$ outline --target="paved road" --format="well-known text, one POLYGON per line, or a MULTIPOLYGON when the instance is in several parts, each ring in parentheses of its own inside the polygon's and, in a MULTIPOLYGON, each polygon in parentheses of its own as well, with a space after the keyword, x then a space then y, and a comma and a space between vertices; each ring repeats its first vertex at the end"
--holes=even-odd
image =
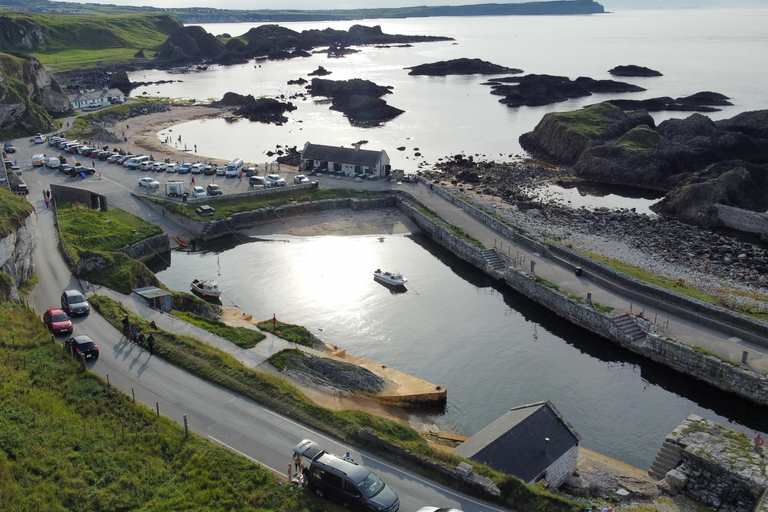
MULTIPOLYGON (((201 435, 226 446, 280 473, 285 473, 290 462, 290 449, 302 438, 312 438, 336 454, 351 451, 356 460, 374 471, 400 495, 402 511, 411 512, 425 505, 461 508, 465 511, 489 511, 502 509, 468 497, 392 465, 367 453, 354 450, 329 437, 227 390, 203 380, 144 351, 123 339, 121 334, 104 319, 94 312, 87 317, 74 319, 76 334, 88 334, 99 346, 101 355, 97 361, 89 364, 91 370, 104 377, 108 374, 111 383, 128 394, 135 393, 136 400, 152 408, 158 403, 162 414, 180 423, 186 413, 191 429, 201 435)), ((35 261, 39 280, 32 297, 33 308, 40 314, 48 308, 57 307, 62 289, 80 288, 80 283, 72 276, 58 253, 52 215, 42 200, 42 191, 54 180, 62 180, 48 170, 27 170, 27 182, 31 189, 30 200, 37 210, 39 239, 35 261)), ((24 147, 25 141, 17 141, 26 150, 36 150, 34 146, 24 147)))

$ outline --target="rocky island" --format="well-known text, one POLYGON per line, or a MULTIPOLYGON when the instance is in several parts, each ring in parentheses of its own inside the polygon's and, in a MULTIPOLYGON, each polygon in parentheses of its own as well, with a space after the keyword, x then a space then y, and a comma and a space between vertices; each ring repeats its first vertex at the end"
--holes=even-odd
POLYGON ((272 123, 280 125, 288 121, 283 114, 297 109, 297 107, 290 102, 285 103, 271 98, 255 98, 251 95, 244 96, 233 92, 228 92, 223 96, 222 100, 214 103, 213 106, 220 107, 235 107, 233 113, 238 116, 241 116, 250 120, 268 124, 272 123))
POLYGON ((646 90, 641 87, 631 84, 610 80, 597 80, 587 77, 580 77, 572 81, 568 77, 559 76, 531 74, 520 77, 507 77, 490 80, 483 85, 491 85, 491 94, 504 96, 499 102, 511 107, 530 106, 542 106, 564 101, 569 99, 589 96, 594 93, 613 93, 640 92, 646 90))
POLYGON ((325 79, 313 78, 308 88, 310 96, 323 96, 331 98, 332 102, 331 109, 343 112, 348 118, 351 124, 359 126, 375 126, 392 119, 405 112, 389 105, 380 97, 386 94, 391 94, 391 87, 380 86, 368 80, 356 79, 336 81, 325 79))
POLYGON ((445 76, 452 75, 465 75, 482 74, 480 75, 509 73, 511 74, 522 73, 523 71, 519 69, 510 68, 498 65, 479 59, 460 58, 447 61, 442 61, 405 68, 410 70, 409 75, 445 76))
POLYGON ((675 99, 668 97, 661 97, 642 100, 620 99, 610 100, 610 103, 625 110, 637 110, 642 109, 650 112, 663 111, 704 112, 713 112, 721 110, 716 106, 731 106, 732 104, 727 96, 718 93, 710 92, 700 92, 690 96, 675 99))
POLYGON ((609 73, 614 76, 625 77, 653 77, 664 76, 660 72, 649 68, 635 65, 620 65, 609 70, 609 73))

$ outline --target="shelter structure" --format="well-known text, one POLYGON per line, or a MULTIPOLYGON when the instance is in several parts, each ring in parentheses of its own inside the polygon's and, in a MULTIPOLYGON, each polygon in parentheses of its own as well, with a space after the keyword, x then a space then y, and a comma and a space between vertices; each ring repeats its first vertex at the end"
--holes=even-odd
POLYGON ((530 484, 544 480, 551 489, 556 489, 570 476, 575 472, 581 437, 549 401, 546 401, 515 407, 453 450, 454 454, 485 464, 500 472, 515 476, 530 484))
POLYGON ((138 295, 148 302, 149 306, 166 312, 170 312, 172 308, 172 297, 171 293, 154 286, 139 288, 132 290, 138 295))
POLYGON ((353 148, 319 145, 306 142, 302 151, 300 168, 308 172, 319 171, 342 173, 349 175, 364 174, 369 177, 382 178, 388 176, 391 170, 390 159, 384 150, 377 151, 360 149, 360 143, 355 144, 353 148))

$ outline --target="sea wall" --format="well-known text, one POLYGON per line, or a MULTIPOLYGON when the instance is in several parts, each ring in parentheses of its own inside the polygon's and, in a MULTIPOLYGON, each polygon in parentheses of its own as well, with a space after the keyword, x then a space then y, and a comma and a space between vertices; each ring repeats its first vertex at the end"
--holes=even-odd
POLYGON ((120 248, 115 252, 120 252, 125 254, 132 258, 142 262, 146 262, 163 253, 170 251, 170 242, 167 233, 163 233, 139 241, 131 245, 120 248))
POLYGON ((400 210, 414 221, 421 230, 432 237, 437 242, 467 262, 499 280, 514 290, 555 313, 573 324, 682 373, 703 381, 722 390, 733 393, 762 405, 768 405, 768 379, 758 373, 732 364, 700 352, 673 339, 650 335, 635 341, 618 328, 609 317, 590 306, 568 297, 557 290, 547 286, 525 271, 514 268, 506 257, 506 270, 502 273, 492 270, 487 264, 481 249, 455 236, 452 231, 442 226, 431 217, 423 213, 416 198, 402 196, 398 202, 400 210))

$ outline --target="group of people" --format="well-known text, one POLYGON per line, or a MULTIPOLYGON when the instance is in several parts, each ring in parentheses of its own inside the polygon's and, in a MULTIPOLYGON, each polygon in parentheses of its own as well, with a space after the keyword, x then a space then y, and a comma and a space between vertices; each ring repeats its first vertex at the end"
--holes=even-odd
MULTIPOLYGON (((137 330, 136 325, 131 325, 127 315, 122 319, 123 331, 125 338, 132 341, 141 347, 149 350, 151 355, 153 354, 155 342, 155 338, 151 331, 147 337, 143 330, 137 330)), ((157 327, 156 324, 153 320, 150 324, 150 328, 156 331, 157 327)))
MULTIPOLYGON (((301 454, 297 452, 293 452, 293 457, 294 471, 292 475, 291 480, 297 483, 300 489, 307 486, 309 471, 307 467, 303 465, 301 454)), ((343 460, 354 463, 354 459, 348 450, 342 458, 343 460)))

